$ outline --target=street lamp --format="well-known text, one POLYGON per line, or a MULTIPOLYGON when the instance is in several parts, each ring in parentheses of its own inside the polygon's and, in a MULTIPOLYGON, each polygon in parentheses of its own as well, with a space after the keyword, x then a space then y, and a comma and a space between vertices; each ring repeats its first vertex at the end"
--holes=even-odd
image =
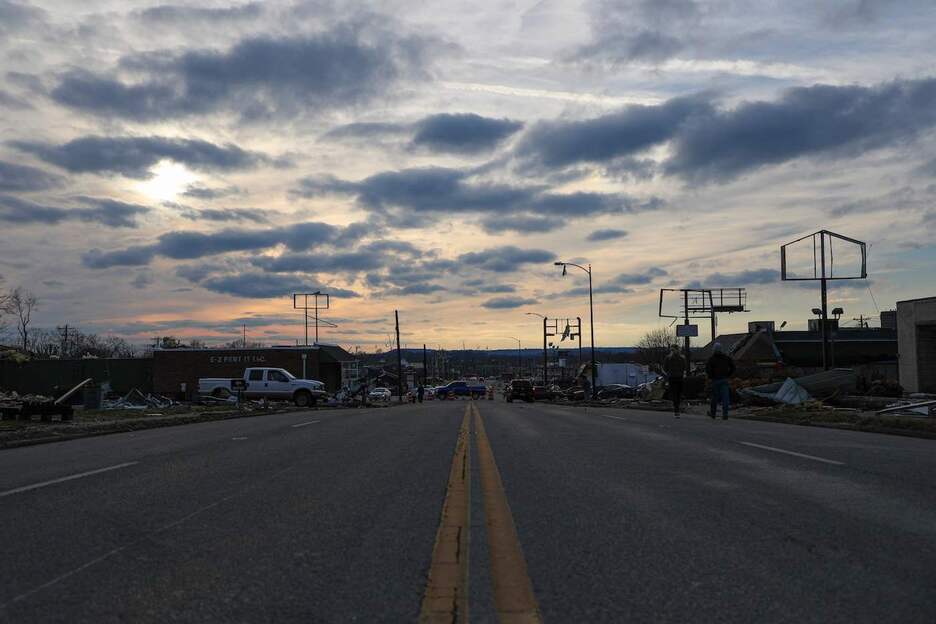
POLYGON ((521 339, 514 337, 509 337, 513 340, 516 340, 518 344, 518 367, 517 378, 522 377, 522 366, 521 343, 521 339))
POLYGON ((527 311, 525 314, 535 316, 543 319, 543 386, 546 387, 548 382, 548 355, 546 341, 547 343, 547 316, 527 311))
POLYGON ((592 278, 592 271, 590 263, 587 268, 577 264, 569 262, 560 262, 558 261, 553 264, 556 266, 562 266, 562 276, 567 275, 567 266, 572 266, 580 269, 588 274, 589 288, 590 331, 591 353, 591 393, 593 400, 596 394, 596 385, 597 371, 595 353, 594 326, 593 301, 592 278))

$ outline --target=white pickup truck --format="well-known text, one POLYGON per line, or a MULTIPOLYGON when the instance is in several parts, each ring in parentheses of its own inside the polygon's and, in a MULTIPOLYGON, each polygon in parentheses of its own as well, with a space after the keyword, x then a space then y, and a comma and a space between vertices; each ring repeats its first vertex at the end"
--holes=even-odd
POLYGON ((198 394, 223 398, 237 393, 239 385, 243 387, 244 396, 248 398, 266 398, 284 400, 291 400, 299 407, 314 406, 317 401, 327 396, 324 385, 321 381, 298 379, 283 368, 265 368, 246 368, 242 379, 220 378, 199 378, 198 383, 198 394))

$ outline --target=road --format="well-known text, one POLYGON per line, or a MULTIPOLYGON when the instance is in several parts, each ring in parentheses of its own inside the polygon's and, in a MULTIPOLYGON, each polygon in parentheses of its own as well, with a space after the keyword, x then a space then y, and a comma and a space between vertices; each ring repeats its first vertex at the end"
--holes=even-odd
POLYGON ((388 409, 298 412, 113 435, 0 452, 0 622, 414 622, 418 621, 677 622, 936 622, 936 442, 892 436, 693 416, 676 420, 666 413, 483 401, 449 401, 388 409))

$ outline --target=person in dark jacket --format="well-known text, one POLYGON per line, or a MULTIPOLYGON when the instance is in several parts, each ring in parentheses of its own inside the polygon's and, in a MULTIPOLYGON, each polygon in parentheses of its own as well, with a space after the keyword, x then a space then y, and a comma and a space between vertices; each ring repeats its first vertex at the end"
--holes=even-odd
POLYGON ((416 394, 419 403, 422 403, 424 398, 425 390, 424 386, 421 384, 419 384, 416 394))
POLYGON ((664 360, 663 367, 663 371, 666 376, 676 418, 680 418, 680 408, 683 389, 683 384, 686 367, 686 362, 680 352, 679 347, 674 347, 664 360))
POLYGON ((713 354, 706 362, 706 373, 711 382, 712 394, 709 414, 712 419, 716 418, 716 412, 719 401, 722 405, 722 418, 727 420, 729 411, 730 391, 729 381, 735 372, 735 365, 732 358, 724 352, 722 345, 716 342, 713 346, 713 354))

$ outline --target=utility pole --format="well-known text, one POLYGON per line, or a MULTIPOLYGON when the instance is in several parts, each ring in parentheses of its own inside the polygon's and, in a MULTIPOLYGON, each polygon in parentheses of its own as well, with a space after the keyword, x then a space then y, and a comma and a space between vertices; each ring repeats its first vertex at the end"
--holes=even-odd
MULTIPOLYGON (((686 374, 687 376, 691 375, 691 361, 690 338, 687 331, 687 334, 684 339, 684 346, 686 365, 686 374)), ((684 325, 687 326, 690 324, 689 315, 688 294, 688 290, 683 290, 684 300, 684 325)))
POLYGON ((62 327, 56 328, 63 333, 63 337, 61 346, 60 351, 60 357, 64 360, 66 357, 67 348, 68 342, 68 334, 69 326, 67 323, 62 327))
POLYGON ((545 388, 548 384, 548 362, 547 339, 547 319, 544 315, 543 322, 543 384, 545 388))
POLYGON ((395 310, 395 327, 397 351, 397 359, 398 385, 399 403, 403 403, 403 390, 402 367, 402 357, 400 343, 399 316, 398 310, 395 310))
POLYGON ((428 380, 428 365, 426 344, 423 344, 423 367, 424 375, 423 384, 425 385, 428 380))
POLYGON ((822 364, 824 370, 829 370, 828 343, 827 282, 825 254, 825 237, 820 235, 821 265, 821 329, 822 351, 822 364))
POLYGON ((247 347, 246 330, 246 324, 247 323, 243 324, 243 347, 245 348, 247 347))

